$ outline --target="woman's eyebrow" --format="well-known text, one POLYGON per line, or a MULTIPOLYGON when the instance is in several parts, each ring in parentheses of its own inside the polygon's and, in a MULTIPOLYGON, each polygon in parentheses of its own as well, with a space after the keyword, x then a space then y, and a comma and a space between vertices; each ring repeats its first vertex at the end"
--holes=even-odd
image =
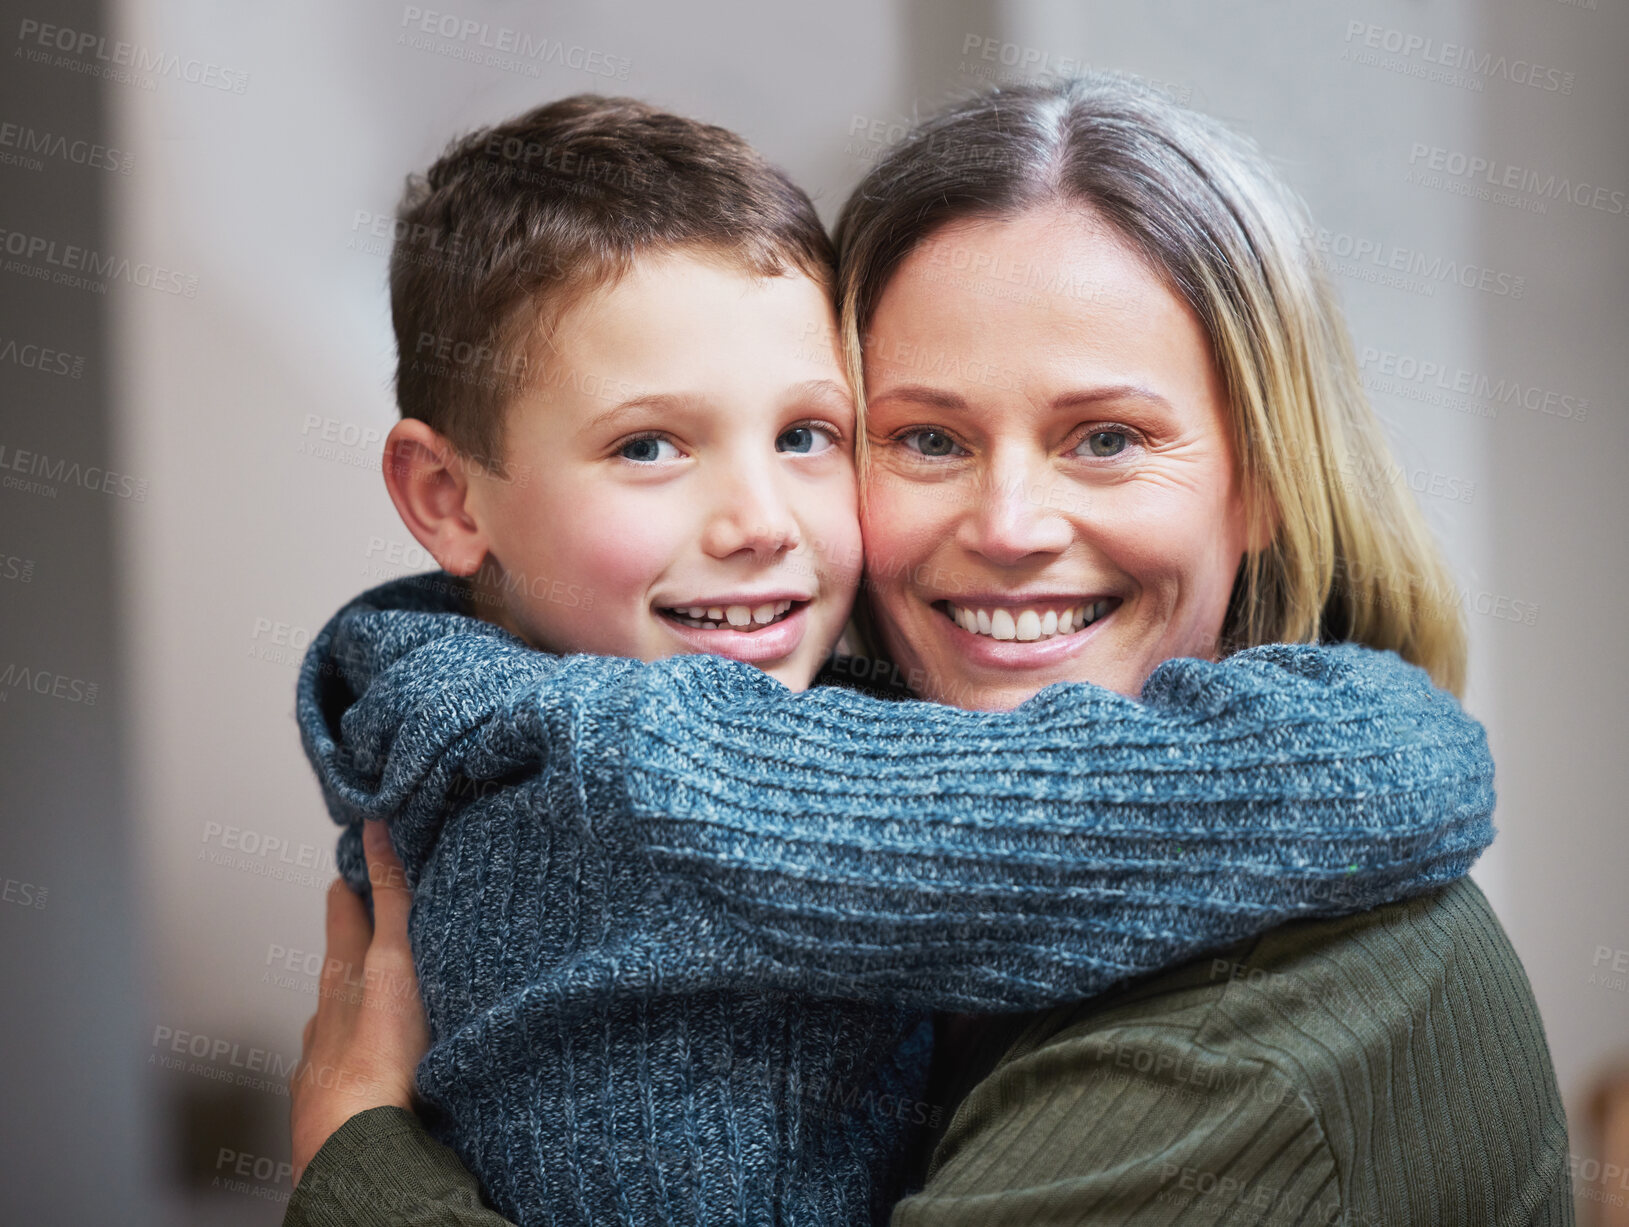
POLYGON ((1146 386, 1135 384, 1118 384, 1070 390, 1053 397, 1052 404, 1055 408, 1076 407, 1107 401, 1139 400, 1157 408, 1169 410, 1172 406, 1168 399, 1146 386))
MULTIPOLYGON (((1067 390, 1053 397, 1050 403, 1052 408, 1072 408, 1108 401, 1139 400, 1155 407, 1170 410, 1171 404, 1165 397, 1144 385, 1125 383, 1067 390)), ((894 400, 902 400, 923 404, 950 411, 966 412, 969 407, 967 401, 956 392, 921 384, 908 384, 886 389, 881 394, 867 398, 871 405, 894 400)))
POLYGON ((868 403, 872 405, 893 400, 905 400, 954 411, 966 411, 968 407, 966 400, 952 391, 921 384, 907 384, 887 389, 882 394, 868 397, 868 403))

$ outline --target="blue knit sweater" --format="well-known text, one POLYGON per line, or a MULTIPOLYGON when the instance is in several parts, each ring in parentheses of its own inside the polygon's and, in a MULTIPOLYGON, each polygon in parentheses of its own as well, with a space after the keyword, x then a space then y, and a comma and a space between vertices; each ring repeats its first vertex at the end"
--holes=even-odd
POLYGON ((976 712, 822 686, 798 695, 756 668, 714 656, 680 656, 656 663, 536 652, 497 627, 462 615, 462 582, 439 574, 386 584, 344 607, 311 645, 298 685, 300 732, 341 835, 341 869, 362 890, 361 821, 386 818, 415 890, 410 932, 433 1042, 417 1074, 431 1129, 476 1173, 496 1208, 519 1224, 880 1224, 902 1189, 903 1153, 942 1106, 922 1102, 934 1009, 980 1012, 1026 1010, 1075 999, 1298 917, 1360 910, 1459 878, 1492 839, 1492 768, 1482 727, 1396 655, 1346 646, 1267 646, 1214 663, 1180 659, 1159 666, 1138 702, 1090 685, 1052 685, 1011 713, 976 712))

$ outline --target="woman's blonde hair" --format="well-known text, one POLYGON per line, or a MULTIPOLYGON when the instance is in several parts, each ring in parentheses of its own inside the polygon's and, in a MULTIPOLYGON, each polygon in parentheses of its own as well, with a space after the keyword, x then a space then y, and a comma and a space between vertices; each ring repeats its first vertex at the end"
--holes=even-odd
MULTIPOLYGON (((1229 396, 1234 447, 1248 516, 1269 518, 1271 543, 1242 561, 1224 626, 1221 654, 1262 643, 1351 641, 1396 652, 1457 694, 1465 681, 1466 636, 1456 586, 1368 405, 1341 308, 1303 238, 1311 232, 1306 208, 1249 141, 1125 75, 1093 74, 1064 82, 996 90, 960 104, 927 122, 883 155, 844 207, 838 226, 840 315, 846 357, 863 405, 860 359, 865 335, 882 292, 903 258, 942 226, 964 219, 1008 217, 1044 205, 1082 206, 1110 223, 1161 274, 1203 322, 1229 396)), ((863 472, 865 432, 859 432, 863 472)))

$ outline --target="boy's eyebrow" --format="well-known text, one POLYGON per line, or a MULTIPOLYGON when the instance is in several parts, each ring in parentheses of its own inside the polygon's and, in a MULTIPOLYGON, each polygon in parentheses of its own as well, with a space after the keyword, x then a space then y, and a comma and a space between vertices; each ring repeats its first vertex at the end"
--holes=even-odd
POLYGON ((595 432, 637 409, 657 409, 676 410, 696 407, 703 403, 702 398, 693 394, 652 392, 638 394, 623 400, 597 414, 581 427, 579 435, 595 432))
MULTIPOLYGON (((695 393, 668 393, 652 392, 637 394, 613 405, 597 414, 581 427, 579 434, 596 432, 608 426, 618 418, 637 409, 644 410, 654 409, 675 411, 700 407, 705 404, 705 398, 695 393)), ((845 408, 852 409, 853 399, 848 388, 831 379, 819 378, 800 382, 789 387, 787 400, 817 398, 837 401, 845 408)))
POLYGON ((797 399, 818 398, 837 400, 846 408, 853 408, 853 396, 846 386, 830 379, 820 378, 804 381, 793 386, 790 390, 797 399))

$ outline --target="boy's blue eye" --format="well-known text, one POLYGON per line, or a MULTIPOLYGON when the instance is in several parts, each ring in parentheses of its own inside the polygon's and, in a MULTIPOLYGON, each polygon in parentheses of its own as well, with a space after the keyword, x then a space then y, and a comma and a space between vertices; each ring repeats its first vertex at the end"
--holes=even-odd
POLYGON ((835 445, 835 440, 829 431, 817 426, 804 425, 790 428, 777 438, 777 450, 805 454, 817 453, 835 445), (824 444, 820 443, 823 436, 824 444))
POLYGON ((619 449, 618 454, 628 460, 643 463, 650 463, 665 459, 677 458, 677 450, 670 441, 659 437, 647 436, 626 441, 619 449), (670 454, 664 455, 661 450, 665 446, 670 454))

